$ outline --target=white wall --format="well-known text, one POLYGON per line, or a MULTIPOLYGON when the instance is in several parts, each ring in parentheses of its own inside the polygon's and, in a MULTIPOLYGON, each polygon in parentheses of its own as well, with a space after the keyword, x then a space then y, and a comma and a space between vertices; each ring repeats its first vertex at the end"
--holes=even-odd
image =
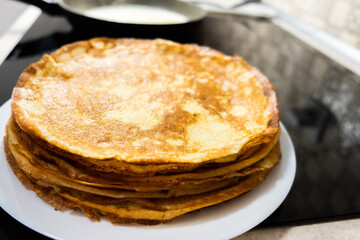
POLYGON ((308 23, 327 32, 340 39, 360 49, 360 0, 264 0, 264 2, 268 3, 286 12, 294 15, 308 23))

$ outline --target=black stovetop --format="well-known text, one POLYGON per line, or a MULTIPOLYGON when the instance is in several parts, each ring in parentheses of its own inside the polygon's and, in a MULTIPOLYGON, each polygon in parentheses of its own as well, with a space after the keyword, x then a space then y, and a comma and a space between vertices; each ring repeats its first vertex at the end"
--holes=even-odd
MULTIPOLYGON (((351 72, 271 23, 231 18, 207 18, 203 25, 202 36, 199 43, 218 49, 228 54, 238 54, 256 66, 270 78, 277 90, 281 114, 281 120, 289 131, 296 150, 297 164, 297 171, 293 187, 284 202, 270 217, 257 227, 261 227, 318 222, 360 217, 360 109, 360 77, 351 72)), ((60 17, 52 17, 42 14, 0 67, 0 105, 9 99, 13 88, 21 71, 29 64, 38 60, 43 53, 52 51, 62 45, 74 41, 96 36, 96 33, 86 34, 74 31, 68 22, 60 17)), ((25 227, 0 208, 0 239, 21 239, 23 235, 30 239, 47 239, 47 238, 25 227)))

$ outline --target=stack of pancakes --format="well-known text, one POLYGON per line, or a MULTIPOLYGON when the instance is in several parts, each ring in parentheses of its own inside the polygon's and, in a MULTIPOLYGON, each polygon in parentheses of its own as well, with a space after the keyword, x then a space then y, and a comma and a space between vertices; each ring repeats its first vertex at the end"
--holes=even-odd
POLYGON ((195 45, 185 45, 161 39, 153 40, 98 38, 66 45, 29 66, 21 75, 12 95, 12 115, 8 121, 4 143, 8 161, 15 174, 24 185, 57 209, 80 209, 89 218, 98 220, 103 216, 115 223, 139 222, 145 224, 155 224, 169 221, 178 216, 232 199, 254 188, 262 182, 279 161, 281 156, 279 141, 280 132, 278 107, 275 91, 266 77, 239 57, 225 55, 209 48, 195 45))

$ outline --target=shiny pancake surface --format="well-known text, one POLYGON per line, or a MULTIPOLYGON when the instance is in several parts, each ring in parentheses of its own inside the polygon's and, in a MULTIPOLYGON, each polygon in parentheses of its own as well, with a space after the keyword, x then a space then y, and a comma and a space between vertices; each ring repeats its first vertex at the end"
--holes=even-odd
POLYGON ((40 61, 31 65, 22 73, 13 93, 12 111, 16 122, 21 128, 35 139, 53 146, 69 153, 92 159, 113 159, 129 163, 151 163, 155 164, 176 163, 200 163, 231 156, 231 161, 251 147, 272 141, 279 128, 279 116, 276 97, 272 86, 266 77, 239 57, 231 57, 211 49, 194 45, 184 45, 160 39, 154 40, 116 39, 98 38, 66 45, 50 55, 44 55, 40 61))

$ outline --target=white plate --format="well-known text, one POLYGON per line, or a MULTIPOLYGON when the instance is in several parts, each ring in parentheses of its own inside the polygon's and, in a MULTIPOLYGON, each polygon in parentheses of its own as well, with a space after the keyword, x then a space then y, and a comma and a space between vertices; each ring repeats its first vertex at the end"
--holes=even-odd
POLYGON ((235 237, 249 230, 259 224, 278 208, 288 194, 294 179, 296 168, 296 163, 294 147, 286 130, 282 124, 282 134, 280 139, 282 152, 282 162, 271 173, 265 181, 255 189, 244 195, 231 201, 180 217, 169 223, 152 226, 145 226, 137 224, 123 225, 113 225, 107 221, 93 222, 83 215, 68 211, 62 212, 56 211, 49 205, 43 202, 35 193, 24 188, 8 166, 3 149, 3 136, 6 122, 10 115, 10 99, 0 109, 0 183, 0 206, 13 217, 26 226, 42 234, 55 239, 77 240, 82 239, 90 240, 109 239, 155 239, 159 240, 164 239, 227 239, 235 237))

